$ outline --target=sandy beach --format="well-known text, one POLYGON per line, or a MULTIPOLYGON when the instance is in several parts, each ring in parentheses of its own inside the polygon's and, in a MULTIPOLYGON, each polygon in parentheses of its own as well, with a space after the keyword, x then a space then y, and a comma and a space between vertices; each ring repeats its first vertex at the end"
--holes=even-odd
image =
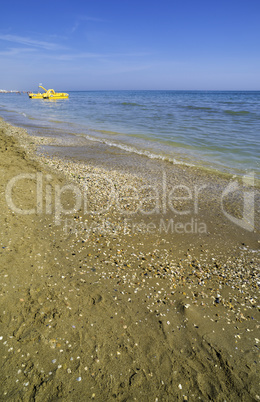
POLYGON ((159 401, 260 401, 259 376, 259 224, 259 191, 250 182, 237 184, 237 191, 231 191, 230 178, 183 166, 163 165, 143 158, 138 172, 119 164, 104 165, 74 157, 72 152, 53 139, 28 135, 26 131, 0 120, 1 215, 0 276, 0 401, 159 401), (248 212, 246 221, 243 197, 250 201, 254 190, 254 225, 248 212))

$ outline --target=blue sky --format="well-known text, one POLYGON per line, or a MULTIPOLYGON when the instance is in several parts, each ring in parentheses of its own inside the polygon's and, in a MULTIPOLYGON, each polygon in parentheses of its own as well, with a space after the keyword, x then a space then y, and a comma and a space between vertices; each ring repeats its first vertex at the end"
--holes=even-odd
POLYGON ((40 2, 28 0, 24 1, 10 0, 1 3, 0 43, 0 89, 36 90, 39 82, 49 88, 60 90, 147 89, 260 90, 260 27, 259 23, 260 7, 260 0, 220 0, 216 1, 204 0, 119 0, 56 0, 40 2))

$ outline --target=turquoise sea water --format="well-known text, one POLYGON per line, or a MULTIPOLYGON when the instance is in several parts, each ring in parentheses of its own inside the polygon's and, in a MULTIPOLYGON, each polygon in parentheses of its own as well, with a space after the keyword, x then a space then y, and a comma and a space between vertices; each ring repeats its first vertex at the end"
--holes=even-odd
POLYGON ((145 155, 150 158, 160 158, 176 163, 182 163, 201 166, 227 173, 242 175, 251 171, 255 172, 257 178, 260 178, 260 91, 245 92, 231 91, 87 91, 75 92, 71 91, 68 100, 49 101, 45 100, 32 100, 25 94, 0 94, 0 115, 10 122, 15 124, 24 126, 51 135, 52 132, 67 133, 84 136, 93 141, 102 142, 110 146, 115 146, 124 150, 145 155))

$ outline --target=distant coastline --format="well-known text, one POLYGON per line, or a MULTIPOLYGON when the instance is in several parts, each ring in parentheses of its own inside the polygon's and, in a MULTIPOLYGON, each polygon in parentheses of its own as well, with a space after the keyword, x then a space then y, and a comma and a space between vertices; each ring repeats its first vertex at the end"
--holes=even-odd
POLYGON ((23 93, 27 93, 27 91, 23 91, 13 90, 8 90, 0 89, 0 93, 16 93, 20 94, 23 93))

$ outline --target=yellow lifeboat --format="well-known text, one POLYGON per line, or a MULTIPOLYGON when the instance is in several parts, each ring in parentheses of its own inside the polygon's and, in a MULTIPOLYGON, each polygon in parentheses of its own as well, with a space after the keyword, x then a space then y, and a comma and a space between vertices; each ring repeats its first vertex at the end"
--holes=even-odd
POLYGON ((46 90, 48 89, 46 89, 40 85, 39 84, 39 88, 41 88, 46 92, 42 93, 38 92, 39 93, 28 93, 29 98, 34 99, 52 99, 50 100, 57 99, 68 99, 69 95, 68 93, 60 93, 56 92, 52 89, 46 90))

